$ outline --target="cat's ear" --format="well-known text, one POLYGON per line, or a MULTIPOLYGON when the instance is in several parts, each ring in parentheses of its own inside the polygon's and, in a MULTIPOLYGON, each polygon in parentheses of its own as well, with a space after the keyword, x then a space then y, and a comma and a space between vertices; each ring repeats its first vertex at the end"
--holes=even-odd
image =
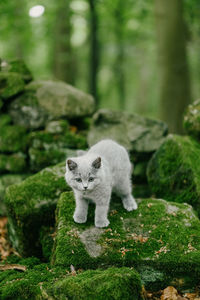
POLYGON ((99 169, 101 166, 101 157, 99 157, 93 161, 92 165, 95 169, 99 169))
POLYGON ((70 159, 68 159, 67 162, 68 167, 70 171, 72 171, 76 169, 77 167, 77 163, 76 163, 70 159))

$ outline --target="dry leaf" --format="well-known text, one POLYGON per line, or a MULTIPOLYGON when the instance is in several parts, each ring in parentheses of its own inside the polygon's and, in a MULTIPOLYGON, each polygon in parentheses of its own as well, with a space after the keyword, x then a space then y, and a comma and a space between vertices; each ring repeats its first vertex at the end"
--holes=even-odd
POLYGON ((176 289, 174 287, 170 286, 168 287, 163 290, 163 293, 161 297, 161 300, 177 300, 178 298, 178 293, 176 289))
POLYGON ((4 265, 0 265, 0 271, 12 270, 16 269, 14 270, 25 271, 27 270, 26 266, 15 264, 6 264, 4 265))

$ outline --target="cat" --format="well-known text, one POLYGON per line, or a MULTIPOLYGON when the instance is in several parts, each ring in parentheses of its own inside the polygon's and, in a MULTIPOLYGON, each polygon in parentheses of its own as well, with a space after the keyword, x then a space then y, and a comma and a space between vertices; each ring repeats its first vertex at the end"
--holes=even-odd
POLYGON ((88 205, 88 200, 90 200, 96 204, 95 215, 95 226, 101 228, 109 226, 108 214, 111 196, 112 191, 117 193, 121 197, 124 208, 128 211, 137 210, 137 204, 132 194, 131 179, 130 181, 132 166, 128 154, 125 148, 112 140, 102 140, 90 148, 85 154, 81 152, 81 156, 67 159, 66 164, 66 168, 65 179, 68 184, 73 190, 76 202, 76 206, 73 218, 76 223, 85 223, 87 219, 88 205))

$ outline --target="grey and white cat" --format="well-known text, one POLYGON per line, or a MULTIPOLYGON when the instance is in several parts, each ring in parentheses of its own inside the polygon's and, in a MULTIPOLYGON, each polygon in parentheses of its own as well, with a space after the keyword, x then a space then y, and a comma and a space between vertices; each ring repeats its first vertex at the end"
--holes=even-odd
POLYGON ((72 187, 75 196, 76 206, 73 218, 76 223, 85 223, 87 219, 88 205, 88 200, 90 200, 96 204, 95 215, 95 227, 106 227, 109 225, 108 214, 112 190, 115 192, 121 197, 124 207, 127 211, 131 211, 137 209, 137 204, 131 193, 132 192, 130 176, 131 176, 131 165, 128 154, 124 147, 111 140, 102 140, 90 148, 89 151, 81 156, 67 159, 66 164, 66 169, 65 178, 67 183, 72 187))

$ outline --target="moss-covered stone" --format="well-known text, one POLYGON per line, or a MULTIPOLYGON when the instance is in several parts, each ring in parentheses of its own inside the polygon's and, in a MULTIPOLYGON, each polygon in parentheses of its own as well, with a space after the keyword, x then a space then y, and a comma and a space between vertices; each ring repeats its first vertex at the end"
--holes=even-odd
POLYGON ((4 72, 12 72, 21 74, 25 82, 29 82, 33 79, 32 75, 30 71, 22 59, 12 59, 14 60, 7 61, 3 61, 1 65, 2 66, 1 71, 4 72))
POLYGON ((5 192, 7 187, 13 184, 17 184, 22 182, 28 175, 26 174, 7 174, 5 175, 1 175, 0 178, 0 215, 6 215, 6 210, 5 206, 4 201, 5 192))
POLYGON ((200 100, 198 100, 193 103, 194 104, 189 105, 185 114, 184 119, 183 125, 186 132, 190 135, 200 140, 200 100))
POLYGON ((46 129, 45 127, 46 132, 53 134, 65 134, 68 130, 69 132, 69 122, 66 120, 62 120, 62 119, 60 120, 52 121, 46 124, 46 129))
POLYGON ((46 123, 49 119, 49 115, 46 111, 45 109, 40 106, 39 106, 37 97, 34 92, 27 87, 26 86, 24 93, 18 97, 10 104, 9 108, 9 112, 15 124, 20 125, 28 129, 35 129, 44 128, 46 123))
POLYGON ((34 299, 40 300, 45 299, 57 300, 70 299, 76 300, 85 299, 91 300, 112 299, 133 299, 137 300, 142 299, 141 292, 141 281, 139 275, 135 270, 123 267, 124 268, 110 268, 106 270, 98 270, 78 271, 77 273, 69 272, 67 269, 58 267, 50 268, 49 264, 41 264, 34 258, 19 260, 17 263, 28 267, 27 271, 21 273, 14 270, 10 270, 0 273, 0 298, 3 300, 13 299, 17 300, 34 299))
POLYGON ((22 77, 23 76, 18 73, 10 72, 0 72, 0 98, 4 100, 5 100, 12 97, 16 95, 24 90, 25 85, 24 81, 22 77))
POLYGON ((1 114, 0 117, 0 130, 3 126, 8 125, 12 122, 11 118, 9 114, 1 114))
POLYGON ((75 155, 75 150, 71 149, 85 149, 87 146, 86 138, 83 136, 72 132, 68 131, 61 133, 51 133, 46 131, 42 131, 32 132, 30 135, 30 143, 31 147, 29 148, 30 166, 32 171, 38 171, 45 167, 56 164, 60 162, 65 160, 67 156, 71 156, 75 155))
POLYGON ((200 145, 196 141, 189 137, 185 136, 170 135, 154 155, 149 163, 147 174, 149 184, 154 194, 158 197, 162 197, 170 201, 183 202, 189 202, 200 214, 200 170, 199 166, 200 162, 200 145))
POLYGON ((63 163, 50 168, 47 168, 34 175, 29 177, 19 184, 8 187, 6 192, 5 201, 8 216, 9 234, 10 240, 19 253, 25 256, 36 255, 41 255, 41 246, 39 243, 39 233, 42 226, 45 225, 49 226, 54 225, 54 213, 56 206, 57 200, 62 192, 69 189, 64 179, 65 168, 65 164, 63 163))
MULTIPOLYGON (((121 202, 112 203, 109 215, 110 225, 107 229, 94 228, 94 215, 93 210, 90 206, 88 221, 84 224, 76 224, 73 220, 73 214, 75 206, 74 201, 73 194, 70 192, 62 194, 58 202, 57 211, 57 235, 55 241, 52 263, 56 265, 68 266, 73 265, 77 268, 95 268, 99 266, 134 266, 139 269, 143 268, 141 272, 143 275, 143 281, 148 280, 149 286, 150 278, 144 271, 144 268, 149 267, 153 268, 155 274, 162 273, 159 277, 159 281, 162 287, 178 278, 182 278, 185 285, 188 275, 195 283, 200 273, 200 222, 190 205, 186 204, 171 203, 160 199, 146 199, 141 202, 138 209, 132 212, 128 212, 123 209, 121 202)), ((155 276, 152 276, 152 288, 155 283, 155 276)))
POLYGON ((23 153, 26 149, 27 148, 28 136, 24 127, 17 125, 7 125, 3 126, 0 126, 0 152, 4 152, 8 153, 22 151, 23 153))
POLYGON ((69 276, 63 279, 59 280, 52 285, 47 288, 42 288, 42 294, 50 296, 54 299, 63 300, 61 299, 86 300, 84 299, 93 300, 111 300, 109 299, 118 300, 124 299, 137 300, 142 299, 141 292, 142 288, 141 285, 141 281, 139 275, 135 270, 124 267, 120 268, 109 268, 106 270, 89 270, 81 273, 75 276, 69 276))
POLYGON ((9 154, 1 154, 0 152, 0 174, 3 174, 8 172, 13 173, 18 173, 26 171, 27 164, 26 161, 26 155, 22 153, 18 152, 19 153, 9 154))

